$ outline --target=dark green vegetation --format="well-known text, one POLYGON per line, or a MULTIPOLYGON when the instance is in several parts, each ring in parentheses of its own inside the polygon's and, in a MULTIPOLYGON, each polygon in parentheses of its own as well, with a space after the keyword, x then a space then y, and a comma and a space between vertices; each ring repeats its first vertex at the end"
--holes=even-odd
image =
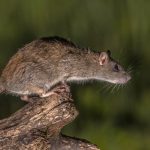
MULTIPOLYGON (((17 50, 25 44, 39 37, 57 35, 69 38, 81 46, 87 46, 95 50, 106 49, 110 49, 114 57, 120 61, 127 68, 132 68, 132 80, 125 86, 120 88, 116 87, 114 90, 104 83, 90 83, 83 86, 75 85, 72 86, 73 95, 76 100, 77 107, 80 111, 80 115, 70 126, 66 127, 64 131, 65 133, 87 139, 98 145, 103 149, 110 150, 150 150, 150 75, 150 50, 149 52, 150 44, 150 1, 132 0, 117 1, 105 0, 64 0, 47 0, 43 1, 37 0, 28 0, 24 1, 16 0, 12 1, 6 0, 0 0, 0 68, 3 68, 10 58, 17 50)), ((0 95, 0 119, 8 116, 13 112, 22 107, 24 103, 17 98, 7 95, 0 95)))

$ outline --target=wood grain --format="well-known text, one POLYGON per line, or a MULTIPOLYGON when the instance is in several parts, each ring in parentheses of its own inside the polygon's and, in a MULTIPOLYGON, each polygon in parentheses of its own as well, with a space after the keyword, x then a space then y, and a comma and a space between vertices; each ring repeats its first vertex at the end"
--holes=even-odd
POLYGON ((64 126, 68 124, 74 120, 78 114, 78 112, 75 107, 73 100, 71 96, 69 87, 63 90, 59 86, 54 89, 54 93, 48 97, 44 98, 31 98, 31 102, 26 105, 8 118, 0 120, 0 150, 98 150, 97 146, 85 140, 71 137, 61 134, 61 130, 64 126))

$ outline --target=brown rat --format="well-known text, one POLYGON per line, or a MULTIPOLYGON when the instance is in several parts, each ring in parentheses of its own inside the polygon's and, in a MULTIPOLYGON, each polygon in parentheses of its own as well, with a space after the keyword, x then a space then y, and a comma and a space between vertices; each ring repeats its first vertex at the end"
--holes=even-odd
POLYGON ((94 52, 86 49, 82 49, 77 46, 73 43, 65 39, 58 37, 50 37, 48 38, 43 38, 33 41, 22 48, 12 57, 4 69, 1 76, 0 81, 0 92, 4 91, 12 94, 21 96, 39 95, 40 97, 44 97, 48 96, 50 91, 52 87, 61 82, 82 82, 92 80, 98 80, 110 82, 116 84, 123 84, 130 80, 130 76, 116 61, 112 59, 110 55, 110 51, 106 52, 94 52))

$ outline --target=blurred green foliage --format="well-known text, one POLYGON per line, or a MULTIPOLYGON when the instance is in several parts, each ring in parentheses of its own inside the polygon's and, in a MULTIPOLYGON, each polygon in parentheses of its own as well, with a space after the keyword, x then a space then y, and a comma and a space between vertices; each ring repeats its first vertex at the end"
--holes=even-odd
MULTIPOLYGON (((91 83, 81 86, 74 84, 72 86, 73 96, 80 112, 79 117, 71 124, 66 127, 63 132, 70 135, 88 139, 99 146, 103 150, 150 150, 150 69, 150 53, 149 49, 150 45, 150 1, 146 0, 122 0, 124 1, 116 0, 115 1, 109 0, 63 0, 65 1, 59 0, 25 0, 27 1, 19 0, 0 0, 0 68, 2 69, 8 61, 11 56, 21 47, 26 43, 43 36, 48 36, 59 35, 70 39, 82 47, 88 47, 93 50, 108 49, 112 50, 112 55, 117 59, 127 68, 131 68, 132 72, 132 81, 122 88, 118 88, 114 89, 105 83, 91 83)), ((24 103, 17 98, 7 95, 0 95, 0 119, 8 116, 24 105, 24 103)))

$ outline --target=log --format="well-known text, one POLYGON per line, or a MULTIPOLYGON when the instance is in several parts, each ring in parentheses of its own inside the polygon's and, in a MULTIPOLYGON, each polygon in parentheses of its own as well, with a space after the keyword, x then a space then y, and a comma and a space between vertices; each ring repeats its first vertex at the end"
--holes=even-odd
POLYGON ((25 106, 9 117, 0 121, 0 150, 98 150, 97 146, 85 140, 71 137, 61 134, 61 129, 66 125, 73 121, 77 117, 78 113, 75 107, 72 97, 70 93, 70 88, 68 87, 62 90, 58 85, 54 90, 53 94, 48 97, 44 98, 34 97, 30 98, 30 103, 26 104, 25 106))

